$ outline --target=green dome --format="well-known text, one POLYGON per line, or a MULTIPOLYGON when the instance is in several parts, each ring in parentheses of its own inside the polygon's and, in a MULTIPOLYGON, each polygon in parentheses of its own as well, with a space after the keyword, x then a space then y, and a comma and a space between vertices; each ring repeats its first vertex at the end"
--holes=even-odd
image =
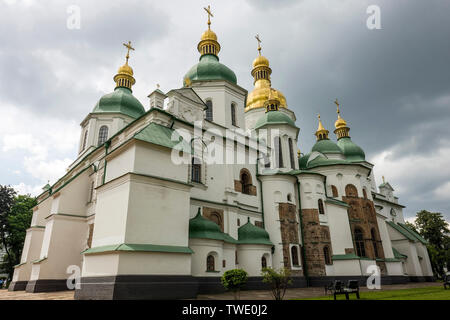
POLYGON ((324 139, 316 142, 312 149, 312 151, 316 151, 324 154, 331 153, 337 153, 341 154, 343 153, 341 149, 339 148, 337 144, 332 141, 328 139, 324 139))
POLYGON ((100 98, 93 110, 92 113, 121 113, 129 116, 133 118, 137 118, 144 114, 145 110, 141 103, 133 96, 131 91, 127 88, 122 87, 118 87, 111 93, 107 94, 100 98))
POLYGON ((207 219, 202 216, 200 212, 200 207, 196 216, 189 221, 189 238, 197 238, 206 239, 221 240, 232 243, 236 243, 236 240, 227 234, 223 233, 218 225, 212 221, 207 219))
POLYGON ((251 224, 249 218, 248 221, 245 225, 241 226, 238 230, 238 238, 239 244, 258 244, 273 245, 270 239, 268 232, 264 229, 251 224))
POLYGON ((310 156, 312 154, 310 153, 309 153, 305 155, 300 158, 299 158, 298 162, 300 170, 301 169, 305 169, 307 168, 307 164, 310 156))
POLYGON ((280 111, 268 111, 256 121, 255 129, 258 129, 268 124, 286 124, 296 128, 295 122, 286 114, 280 111))
POLYGON ((329 159, 325 156, 323 155, 319 155, 310 161, 309 160, 311 153, 308 153, 299 159, 299 168, 302 169, 307 169, 321 166, 334 165, 345 164, 349 164, 349 162, 345 160, 337 159, 329 159))
POLYGON ((230 69, 226 66, 220 63, 218 57, 214 55, 208 54, 200 57, 200 61, 189 70, 185 76, 184 79, 188 78, 192 81, 213 80, 226 80, 235 84, 237 84, 237 79, 235 73, 230 69))
POLYGON ((356 162, 357 161, 365 161, 365 155, 364 150, 351 141, 350 137, 343 137, 338 140, 337 144, 342 151, 344 155, 348 161, 356 162))

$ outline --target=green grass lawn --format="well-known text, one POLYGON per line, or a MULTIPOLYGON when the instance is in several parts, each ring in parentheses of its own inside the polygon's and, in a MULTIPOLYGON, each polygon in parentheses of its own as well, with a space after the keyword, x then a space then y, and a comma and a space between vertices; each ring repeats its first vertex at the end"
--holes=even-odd
MULTIPOLYGON (((444 290, 443 285, 438 286, 419 288, 410 289, 392 290, 388 290, 384 291, 380 290, 375 290, 367 292, 360 292, 360 296, 361 300, 450 300, 450 289, 444 290)), ((333 294, 328 296, 324 296, 312 298, 304 299, 301 300, 334 300, 333 294)), ((345 300, 345 295, 338 295, 336 300, 345 300)), ((357 299, 355 294, 350 294, 349 297, 351 301, 357 299)))

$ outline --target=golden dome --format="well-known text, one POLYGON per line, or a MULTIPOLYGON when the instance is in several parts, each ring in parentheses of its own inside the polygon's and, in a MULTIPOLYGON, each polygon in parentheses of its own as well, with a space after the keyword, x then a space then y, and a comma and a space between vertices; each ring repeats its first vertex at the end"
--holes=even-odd
POLYGON ((220 51, 220 45, 217 40, 217 35, 211 30, 210 26, 211 24, 210 17, 214 17, 213 16, 211 12, 210 6, 208 4, 208 8, 204 8, 208 15, 208 29, 202 34, 200 42, 198 44, 197 48, 199 52, 202 56, 204 55, 211 54, 217 56, 219 51, 220 51))
POLYGON ((202 42, 204 40, 210 40, 217 41, 217 35, 210 29, 206 30, 202 35, 201 38, 202 42))
POLYGON ((344 127, 348 126, 347 125, 346 121, 340 116, 340 111, 339 107, 340 105, 337 99, 336 99, 334 103, 336 104, 337 108, 337 112, 338 118, 335 123, 335 127, 336 129, 344 127))
POLYGON ((287 108, 286 98, 281 92, 275 89, 271 88, 271 83, 270 76, 272 72, 271 68, 269 66, 269 60, 265 57, 261 55, 261 47, 260 45, 261 41, 258 34, 255 38, 256 38, 258 42, 258 55, 253 61, 251 74, 254 78, 254 87, 253 91, 248 94, 247 100, 246 107, 244 111, 246 112, 252 109, 263 108, 266 101, 272 99, 279 100, 279 108, 287 108))
POLYGON ((119 87, 123 87, 127 88, 131 90, 132 86, 135 84, 135 80, 133 76, 133 70, 128 64, 130 50, 136 50, 131 46, 131 42, 129 40, 128 44, 122 44, 128 49, 126 57, 126 63, 123 65, 118 69, 118 73, 114 76, 114 80, 116 83, 116 88, 119 87))
POLYGON ((260 55, 256 58, 255 58, 252 64, 253 68, 256 68, 258 66, 265 66, 269 67, 269 62, 267 58, 263 56, 260 55))
POLYGON ((270 94, 272 94, 271 98, 275 99, 279 101, 279 108, 287 108, 286 99, 282 92, 279 91, 270 87, 270 82, 266 80, 263 83, 263 80, 259 80, 255 85, 254 90, 248 94, 247 100, 247 104, 244 112, 251 110, 251 109, 262 108, 264 107, 264 103, 269 99, 270 94))
POLYGON ((338 118, 335 123, 335 127, 336 129, 344 127, 348 126, 347 125, 346 121, 343 118, 342 119, 338 113, 338 118))
POLYGON ((125 64, 118 69, 118 74, 127 74, 132 76, 134 73, 133 74, 133 70, 128 64, 127 62, 126 64, 125 64))

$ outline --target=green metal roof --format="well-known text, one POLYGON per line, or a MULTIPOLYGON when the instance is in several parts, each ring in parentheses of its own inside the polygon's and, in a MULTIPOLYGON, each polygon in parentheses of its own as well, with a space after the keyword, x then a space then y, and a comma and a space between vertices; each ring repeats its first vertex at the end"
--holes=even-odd
POLYGON ((258 227, 254 225, 250 222, 250 218, 248 218, 248 222, 242 226, 238 230, 238 240, 239 244, 255 244, 274 245, 271 241, 268 233, 265 229, 258 227))
POLYGON ((393 253, 395 258, 398 259, 406 259, 407 257, 407 255, 402 254, 397 250, 393 247, 392 246, 393 253))
POLYGON ((329 139, 321 139, 323 140, 318 140, 315 144, 312 149, 313 152, 316 151, 324 154, 329 153, 336 153, 341 154, 343 153, 341 149, 339 148, 337 144, 329 139))
POLYGON ((419 234, 405 224, 401 223, 398 223, 398 225, 399 225, 403 228, 408 232, 414 236, 418 241, 425 245, 428 244, 428 241, 426 240, 419 234))
POLYGON ((327 197, 328 198, 324 201, 327 203, 331 203, 337 205, 346 207, 350 207, 351 206, 346 203, 346 202, 338 200, 333 198, 327 197))
POLYGON ((121 113, 129 116, 133 118, 137 118, 144 114, 145 110, 141 103, 133 96, 131 90, 127 88, 122 87, 118 87, 111 93, 107 94, 100 98, 93 110, 92 113, 121 113))
POLYGON ((84 254, 89 254, 102 253, 116 251, 127 251, 154 252, 158 252, 181 253, 194 253, 189 247, 177 246, 162 245, 146 244, 130 244, 122 243, 124 244, 107 245, 98 247, 90 248, 82 252, 84 254))
POLYGON ((189 70, 186 74, 184 78, 188 78, 192 81, 213 80, 225 80, 235 84, 237 84, 237 79, 235 73, 230 69, 226 66, 220 63, 218 57, 210 54, 200 56, 200 61, 189 70))
POLYGON ((189 221, 189 238, 196 238, 217 240, 224 241, 230 243, 237 243, 237 241, 233 238, 227 234, 223 233, 218 225, 212 221, 207 219, 202 216, 199 208, 196 216, 189 221))
POLYGON ((342 151, 348 161, 365 161, 365 155, 364 151, 351 140, 350 137, 343 137, 338 140, 337 144, 342 151))
POLYGON ((310 168, 322 166, 334 165, 349 164, 349 162, 345 160, 339 159, 331 159, 327 158, 324 156, 320 156, 308 162, 307 167, 308 168, 310 168))
POLYGON ((297 128, 294 121, 286 114, 284 112, 278 111, 268 111, 257 120, 255 127, 255 129, 258 129, 266 125, 271 124, 286 124, 293 127, 297 128))
POLYGON ((182 137, 174 130, 156 123, 151 123, 140 131, 136 133, 134 137, 135 139, 151 143, 173 149, 181 151, 188 153, 191 153, 191 148, 189 143, 182 139, 182 137))
POLYGON ((332 256, 332 260, 352 260, 356 259, 359 260, 360 258, 360 257, 353 253, 349 254, 344 254, 334 255, 332 256))
POLYGON ((417 241, 416 237, 415 237, 409 232, 399 225, 394 223, 395 222, 390 221, 386 221, 386 223, 404 236, 409 240, 415 242, 417 241))

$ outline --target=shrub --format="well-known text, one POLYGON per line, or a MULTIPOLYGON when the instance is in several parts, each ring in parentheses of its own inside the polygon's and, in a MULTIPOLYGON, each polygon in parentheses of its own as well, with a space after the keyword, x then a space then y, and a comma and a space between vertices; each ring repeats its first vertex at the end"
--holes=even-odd
POLYGON ((246 271, 242 269, 233 269, 225 272, 221 279, 221 281, 224 287, 229 290, 234 292, 235 300, 238 300, 240 296, 240 291, 243 286, 247 283, 248 275, 246 271))
POLYGON ((283 268, 278 271, 271 268, 263 268, 262 271, 263 282, 270 284, 272 294, 275 300, 282 300, 285 294, 287 287, 293 283, 290 277, 290 269, 283 268))

